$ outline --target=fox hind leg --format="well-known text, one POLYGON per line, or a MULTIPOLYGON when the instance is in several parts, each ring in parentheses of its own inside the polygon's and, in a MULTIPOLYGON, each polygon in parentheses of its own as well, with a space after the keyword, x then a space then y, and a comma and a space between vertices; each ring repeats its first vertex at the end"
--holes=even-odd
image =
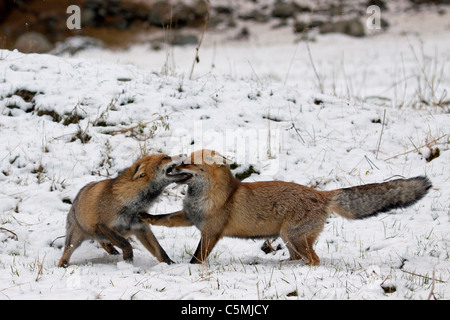
POLYGON ((109 254, 112 255, 119 255, 119 252, 117 251, 112 243, 108 241, 104 241, 102 240, 98 242, 104 250, 109 254))
POLYGON ((127 261, 132 261, 133 259, 133 252, 132 247, 128 240, 124 238, 124 237, 114 230, 110 229, 110 228, 103 224, 98 224, 96 227, 96 233, 104 237, 109 240, 113 244, 120 248, 123 252, 123 259, 127 261))
POLYGON ((320 265, 320 260, 313 248, 314 243, 323 227, 311 229, 310 225, 306 231, 304 227, 295 227, 287 229, 281 230, 280 235, 285 243, 289 251, 291 260, 296 260, 303 259, 307 265, 320 265))
POLYGON ((317 237, 317 235, 304 235, 294 240, 296 251, 298 251, 300 256, 306 261, 307 265, 318 265, 320 264, 320 260, 313 248, 314 243, 317 237))
POLYGON ((66 234, 66 239, 63 254, 58 264, 58 267, 62 267, 66 268, 69 264, 70 257, 78 246, 85 240, 85 234, 77 224, 73 222, 68 221, 68 224, 66 234))
POLYGON ((302 259, 302 256, 301 256, 299 251, 297 250, 294 242, 289 236, 288 232, 284 230, 281 230, 280 235, 283 241, 285 242, 286 246, 288 249, 290 257, 290 260, 298 260, 302 259))

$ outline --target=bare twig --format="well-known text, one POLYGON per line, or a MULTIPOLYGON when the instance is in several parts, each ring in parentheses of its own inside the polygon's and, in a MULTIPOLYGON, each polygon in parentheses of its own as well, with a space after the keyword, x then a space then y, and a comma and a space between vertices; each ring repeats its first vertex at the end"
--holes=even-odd
POLYGON ((65 238, 66 237, 64 234, 63 236, 59 236, 52 241, 50 242, 49 246, 52 247, 53 247, 53 245, 55 241, 61 238, 65 238))
POLYGON ((300 139, 303 144, 305 144, 305 141, 301 135, 299 129, 298 130, 294 123, 292 120, 291 125, 292 123, 292 127, 295 131, 297 135, 300 139))
POLYGON ((415 273, 403 270, 404 269, 399 269, 403 272, 411 275, 420 277, 424 278, 428 280, 432 280, 437 281, 441 283, 447 283, 447 281, 435 279, 434 274, 434 270, 433 273, 433 278, 415 273))
POLYGON ((210 17, 210 4, 209 0, 205 0, 205 1, 207 5, 207 14, 205 18, 205 23, 203 31, 197 47, 195 56, 191 69, 189 80, 192 80, 193 71, 194 71, 195 64, 199 62, 199 50, 203 41, 204 35, 208 26, 210 17))
POLYGON ((407 151, 396 155, 391 157, 384 160, 385 161, 401 156, 418 150, 419 149, 430 145, 430 143, 434 143, 436 144, 438 140, 439 140, 447 136, 447 134, 444 135, 431 141, 427 141, 427 143, 418 147, 413 148, 415 149, 409 150, 407 151))
MULTIPOLYGON (((295 46, 294 52, 289 65, 285 78, 284 83, 285 86, 291 69, 297 50, 299 45, 299 43, 295 46)), ((302 33, 303 34, 304 30, 302 33)), ((306 31, 306 28, 305 29, 306 31)))
POLYGON ((376 155, 376 159, 378 159, 378 155, 382 139, 382 137, 384 130, 385 122, 386 108, 384 111, 383 118, 382 127, 379 140, 378 143, 376 155))
POLYGON ((318 81, 320 91, 323 95, 324 92, 324 89, 322 81, 318 73, 313 60, 312 57, 309 45, 309 41, 306 41, 306 44, 308 53, 313 70, 318 81))
POLYGON ((431 290, 427 299, 427 300, 431 300, 431 296, 432 297, 436 300, 436 298, 434 294, 435 280, 435 271, 433 268, 433 272, 432 283, 431 290))
POLYGON ((168 122, 168 115, 159 115, 158 117, 152 120, 144 122, 140 122, 137 124, 130 127, 118 129, 110 131, 109 132, 111 135, 122 134, 129 132, 133 132, 138 129, 142 128, 148 125, 149 124, 153 124, 152 130, 155 131, 158 126, 158 122, 160 122, 160 124, 164 129, 168 130, 169 126, 168 122))
POLYGON ((0 226, 0 231, 8 232, 12 234, 13 235, 12 239, 17 241, 18 239, 17 233, 16 235, 13 231, 12 231, 8 229, 1 227, 0 226))
POLYGON ((43 273, 43 264, 46 256, 45 254, 41 262, 39 259, 39 255, 37 258, 35 263, 38 268, 38 272, 36 277, 35 280, 37 282, 39 280, 43 273))
MULTIPOLYGON (((407 38, 409 46, 423 77, 425 85, 429 91, 431 105, 441 107, 445 105, 445 101, 444 100, 447 95, 447 90, 443 89, 442 93, 440 97, 437 96, 437 92, 442 80, 444 67, 438 68, 437 63, 437 53, 435 53, 435 57, 434 65, 430 65, 427 69, 427 63, 425 55, 423 51, 423 42, 422 45, 422 64, 415 50, 408 37, 407 38), (440 74, 437 73, 439 69, 441 69, 440 74)), ((421 91, 426 89, 421 89, 421 78, 418 78, 419 82, 419 87, 417 91, 417 95, 420 101, 426 105, 430 105, 426 98, 426 91, 421 91)))

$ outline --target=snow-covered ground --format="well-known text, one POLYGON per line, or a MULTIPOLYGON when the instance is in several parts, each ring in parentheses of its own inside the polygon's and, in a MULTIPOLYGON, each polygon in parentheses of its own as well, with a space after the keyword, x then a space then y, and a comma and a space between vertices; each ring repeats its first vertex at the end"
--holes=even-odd
MULTIPOLYGON (((294 42, 299 37, 286 28, 271 29, 266 24, 248 27, 252 35, 248 42, 228 40, 229 35, 207 34, 200 50, 200 63, 195 65, 193 76, 189 80, 195 47, 180 47, 151 51, 148 45, 139 45, 123 52, 96 50, 82 52, 76 57, 59 57, 0 50, 0 299, 428 299, 449 299, 450 243, 450 109, 448 92, 450 88, 450 27, 445 15, 421 12, 396 17, 389 32, 357 39, 339 35, 316 35, 313 42, 294 42), (188 153, 200 148, 215 149, 238 162, 237 173, 252 166, 260 173, 251 175, 246 181, 275 180, 292 181, 325 190, 401 177, 428 175, 434 186, 425 198, 412 207, 361 221, 348 221, 336 215, 330 216, 315 246, 322 265, 310 268, 301 262, 287 261, 289 253, 279 238, 272 244, 282 249, 266 255, 261 249, 263 240, 221 239, 206 264, 193 266, 188 263, 199 239, 199 232, 194 228, 151 227, 156 236, 176 265, 161 264, 138 242, 133 242, 135 259, 131 264, 123 262, 121 256, 108 256, 97 242, 85 242, 74 252, 68 269, 57 268, 64 241, 66 215, 76 194, 86 183, 114 176, 144 153, 188 153), (440 155, 427 162, 438 149, 440 155)), ((171 185, 150 210, 154 214, 180 210, 184 188, 171 185)))

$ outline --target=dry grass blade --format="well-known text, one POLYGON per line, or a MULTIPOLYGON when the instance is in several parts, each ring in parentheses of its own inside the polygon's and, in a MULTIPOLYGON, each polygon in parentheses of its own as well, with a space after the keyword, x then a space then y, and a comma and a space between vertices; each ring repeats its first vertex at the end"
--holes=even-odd
POLYGON ((166 130, 170 129, 169 128, 168 118, 169 116, 167 115, 160 115, 155 119, 148 121, 144 122, 140 122, 137 124, 130 127, 122 128, 109 131, 109 134, 113 135, 120 134, 131 133, 135 133, 137 129, 137 131, 142 131, 147 125, 152 124, 151 130, 152 135, 160 125, 161 126, 166 130))
POLYGON ((324 94, 324 88, 322 80, 315 66, 311 53, 309 45, 309 41, 306 41, 306 45, 309 57, 313 70, 318 82, 320 93, 324 94))
POLYGON ((384 111, 383 118, 382 127, 378 143, 376 155, 376 159, 378 159, 379 150, 381 145, 382 138, 384 130, 385 124, 386 108, 384 111))
POLYGON ((199 62, 199 50, 203 41, 204 35, 209 24, 210 14, 210 4, 209 0, 206 0, 207 8, 207 14, 205 18, 205 21, 204 28, 202 32, 201 37, 197 46, 196 51, 195 57, 192 65, 190 73, 189 80, 192 80, 193 71, 194 71, 195 64, 199 62))
POLYGON ((427 276, 411 272, 400 269, 403 272, 411 275, 420 277, 424 278, 428 280, 432 280, 437 281, 441 283, 447 283, 447 281, 435 279, 434 272, 433 270, 433 277, 431 278, 427 276))
POLYGON ((446 134, 430 141, 428 141, 424 144, 413 149, 396 155, 388 158, 383 161, 387 161, 403 155, 405 155, 418 150, 419 149, 430 145, 431 144, 437 144, 437 140, 438 141, 447 136, 447 134, 446 134))
POLYGON ((43 273, 43 263, 45 259, 46 255, 45 254, 41 262, 39 259, 39 255, 37 258, 35 264, 37 266, 38 270, 37 277, 36 275, 35 281, 37 282, 39 280, 43 273))
POLYGON ((0 227, 0 231, 5 232, 10 232, 8 233, 12 234, 12 239, 17 241, 18 239, 18 238, 17 234, 10 230, 2 227, 0 227))
POLYGON ((427 300, 431 300, 432 296, 436 301, 436 298, 434 294, 435 280, 435 270, 433 270, 432 283, 431 289, 428 297, 427 300))

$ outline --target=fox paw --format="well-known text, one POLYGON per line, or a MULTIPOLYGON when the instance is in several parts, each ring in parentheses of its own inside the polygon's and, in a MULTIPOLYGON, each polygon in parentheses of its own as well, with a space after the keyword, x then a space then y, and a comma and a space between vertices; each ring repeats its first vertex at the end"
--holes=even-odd
POLYGON ((153 217, 153 216, 145 212, 139 212, 138 214, 138 218, 143 222, 152 224, 150 223, 152 223, 154 218, 153 217))
POLYGON ((58 267, 67 268, 68 266, 69 265, 67 260, 65 260, 61 259, 58 264, 58 267))

